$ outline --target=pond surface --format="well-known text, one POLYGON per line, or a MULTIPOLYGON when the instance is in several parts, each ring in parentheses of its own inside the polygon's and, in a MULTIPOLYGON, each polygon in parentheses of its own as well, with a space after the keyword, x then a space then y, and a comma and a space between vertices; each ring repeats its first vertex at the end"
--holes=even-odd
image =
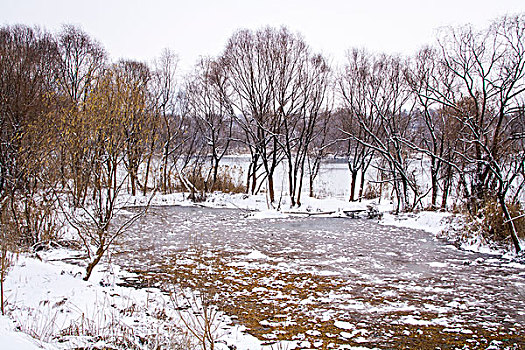
POLYGON ((378 225, 375 220, 313 217, 293 217, 281 219, 253 219, 243 211, 174 206, 149 208, 148 214, 130 229, 116 258, 120 265, 143 276, 142 283, 160 285, 173 284, 206 290, 220 308, 246 327, 250 333, 269 343, 278 339, 295 340, 304 348, 337 348, 345 344, 384 348, 461 348, 466 345, 470 348, 525 348, 525 269, 520 265, 487 255, 463 251, 422 231, 378 225))

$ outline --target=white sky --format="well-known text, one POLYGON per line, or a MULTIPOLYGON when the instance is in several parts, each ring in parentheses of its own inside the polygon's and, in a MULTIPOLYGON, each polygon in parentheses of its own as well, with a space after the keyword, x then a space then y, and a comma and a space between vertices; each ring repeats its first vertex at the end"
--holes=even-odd
POLYGON ((63 23, 78 24, 87 32, 102 43, 113 59, 130 58, 148 62, 159 54, 166 47, 178 52, 182 67, 189 69, 201 55, 215 56, 221 53, 228 39, 236 29, 245 28, 256 29, 266 25, 277 26, 285 25, 294 32, 300 32, 312 48, 323 53, 336 63, 341 60, 346 50, 353 47, 364 47, 370 50, 391 53, 412 54, 423 45, 433 41, 435 30, 445 25, 458 25, 470 23, 480 27, 487 25, 490 21, 505 14, 525 12, 525 0, 347 0, 265 0, 261 1, 239 0, 145 0, 0 0, 0 25, 19 23, 42 26, 51 31, 58 30, 63 23))

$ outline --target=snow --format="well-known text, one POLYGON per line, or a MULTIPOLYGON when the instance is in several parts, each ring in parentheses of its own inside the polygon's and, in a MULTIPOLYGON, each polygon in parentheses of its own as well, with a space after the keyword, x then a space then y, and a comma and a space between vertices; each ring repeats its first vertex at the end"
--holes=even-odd
MULTIPOLYGON (((164 327, 171 332, 178 332, 169 323, 180 324, 181 314, 165 293, 156 288, 140 289, 118 286, 119 282, 131 275, 116 265, 103 263, 98 266, 89 282, 81 280, 85 268, 64 262, 63 258, 78 257, 78 252, 61 249, 56 249, 36 256, 22 255, 10 271, 5 283, 9 316, 0 316, 0 344, 2 349, 62 349, 92 345, 93 338, 86 335, 62 337, 60 343, 52 334, 68 329, 89 324, 96 330, 103 333, 108 331, 111 322, 118 318, 120 326, 141 335, 151 334, 164 327), (169 322, 150 316, 161 309, 173 320, 169 322), (127 311, 131 314, 123 318, 127 311), (30 332, 34 337, 25 334, 30 332)), ((393 208, 389 203, 379 205, 375 200, 351 203, 343 199, 333 198, 322 199, 303 197, 303 206, 291 208, 286 197, 281 198, 280 208, 269 209, 266 195, 253 195, 216 193, 209 195, 205 202, 197 204, 187 200, 183 193, 167 195, 156 195, 151 202, 151 206, 199 206, 217 208, 242 209, 256 226, 258 220, 277 220, 300 215, 320 215, 330 217, 346 217, 344 210, 365 210, 370 206, 377 208, 383 215, 380 224, 394 227, 424 230, 436 236, 446 229, 452 214, 441 212, 420 212, 416 214, 391 215, 387 212, 393 208)), ((243 326, 233 324, 231 319, 225 315, 220 315, 217 327, 221 330, 217 349, 227 349, 227 345, 234 345, 238 349, 264 349, 263 343, 256 338, 246 333, 243 326)), ((249 268, 254 263, 267 262, 272 255, 254 249, 244 252, 242 261, 230 263, 249 268)), ((458 332, 448 320, 422 320, 411 314, 402 318, 402 323, 419 326, 441 324, 448 327, 445 331, 458 332)), ((361 341, 365 338, 354 338, 365 333, 349 322, 337 320, 334 325, 343 331, 340 336, 361 341)), ((350 301, 347 305, 349 310, 362 310, 367 309, 371 312, 389 312, 393 310, 413 311, 405 305, 391 305, 390 309, 371 308, 363 303, 350 301)), ((138 196, 123 198, 121 202, 127 205, 144 205, 151 198, 138 196)), ((430 261, 425 264, 434 269, 446 268, 450 263, 438 261, 430 261)), ((327 270, 320 269, 314 272, 322 277, 338 274, 327 270)), ((291 266, 284 262, 278 262, 275 267, 286 272, 291 266)), ((181 259, 174 263, 187 266, 195 262, 190 259, 181 259)), ((282 342, 285 348, 293 349, 297 342, 282 342)), ((448 306, 461 308, 466 306, 452 301, 448 306)), ((265 293, 269 289, 260 287, 251 291, 265 293)), ((398 286, 399 289, 414 290, 415 286, 398 286)), ((523 267, 523 264, 508 263, 508 267, 523 267)), ((384 297, 394 296, 394 291, 385 291, 384 297)), ((358 270, 348 267, 349 273, 358 274, 358 270)), ((308 335, 318 334, 318 330, 309 330, 308 335)), ((394 258, 398 254, 393 251, 386 253, 394 258)), ((448 292, 447 288, 431 292, 448 292)), ((522 291, 524 284, 515 283, 522 291)), ((307 305, 308 298, 300 302, 307 305)), ((122 211, 123 216, 132 212, 122 211)), ((333 302, 330 298, 326 298, 327 303, 333 302)), ((341 347, 351 349, 360 349, 355 347, 341 347)), ((459 329, 466 334, 470 331, 459 329)))
POLYGON ((348 322, 342 321, 335 321, 334 324, 336 327, 341 329, 348 330, 355 329, 355 326, 352 324, 348 322))
POLYGON ((268 256, 267 256, 259 251, 257 250, 253 250, 252 252, 245 256, 246 259, 251 260, 261 260, 268 259, 268 256))
POLYGON ((409 316, 404 316, 401 318, 402 322, 408 324, 418 326, 428 326, 432 324, 432 322, 430 321, 422 320, 418 319, 411 315, 407 315, 409 316))
POLYGON ((427 264, 429 265, 429 266, 437 268, 444 268, 448 266, 449 265, 448 263, 438 262, 431 262, 427 264))
MULTIPOLYGON (((136 289, 131 287, 120 287, 116 283, 132 275, 123 271, 116 265, 99 264, 88 283, 82 279, 83 268, 56 260, 60 257, 66 258, 75 253, 64 249, 40 254, 39 258, 21 255, 5 281, 5 292, 9 317, 5 316, 0 317, 0 344, 2 349, 67 349, 73 347, 83 347, 93 343, 93 337, 89 335, 62 336, 58 342, 55 335, 83 327, 90 328, 94 335, 109 336, 117 329, 127 329, 133 334, 145 336, 156 333, 159 329, 169 329, 164 336, 170 336, 169 332, 182 336, 173 324, 180 326, 182 317, 188 317, 189 313, 182 314, 166 294, 155 288, 136 289), (151 315, 162 313, 170 317, 164 320, 151 315), (119 326, 113 329, 115 321, 119 326), (33 334, 33 338, 25 333, 33 334), (14 330, 18 328, 24 332, 14 330)), ((227 345, 235 344, 236 348, 247 350, 264 348, 258 339, 246 333, 243 326, 233 325, 230 318, 219 313, 217 329, 217 349, 228 349, 227 345)), ((99 346, 107 345, 103 341, 99 341, 99 346)))
POLYGON ((385 213, 380 223, 384 225, 416 229, 418 229, 426 231, 436 235, 440 233, 445 229, 447 224, 445 219, 451 217, 452 213, 442 212, 423 211, 416 214, 412 213, 408 214, 393 215, 388 213, 385 213))
POLYGON ((288 215, 276 210, 264 210, 266 211, 261 211, 253 213, 250 217, 250 218, 257 219, 275 219, 284 218, 288 217, 288 215))
POLYGON ((21 332, 17 332, 13 331, 14 326, 13 321, 6 316, 0 316, 0 343, 3 349, 10 350, 8 349, 19 350, 35 350, 40 348, 36 340, 32 338, 28 335, 21 332))

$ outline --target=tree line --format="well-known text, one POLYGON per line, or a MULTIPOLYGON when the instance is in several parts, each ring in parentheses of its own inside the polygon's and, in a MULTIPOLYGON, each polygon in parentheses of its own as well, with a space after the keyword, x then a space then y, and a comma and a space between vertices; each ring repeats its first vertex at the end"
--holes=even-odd
POLYGON ((519 252, 519 234, 513 209, 520 204, 525 184, 525 38, 525 15, 502 17, 481 30, 470 26, 441 29, 435 44, 423 48, 412 57, 374 53, 361 49, 348 50, 344 63, 336 68, 322 55, 313 51, 301 35, 282 27, 235 31, 218 57, 201 57, 190 74, 181 78, 177 72, 178 56, 168 49, 149 64, 132 60, 110 61, 102 45, 77 26, 65 25, 57 34, 19 24, 0 28, 0 209, 3 240, 8 234, 31 246, 53 235, 59 211, 86 238, 86 246, 94 242, 97 249, 90 253, 93 267, 120 232, 108 233, 121 193, 148 195, 156 190, 166 194, 182 188, 191 193, 191 198, 197 201, 213 190, 221 190, 221 162, 226 154, 245 153, 251 158, 243 182, 246 193, 257 193, 265 186, 271 207, 278 205, 274 187, 276 168, 282 165, 287 169, 287 191, 292 206, 300 206, 306 182, 311 197, 315 194, 314 183, 323 160, 330 155, 346 158, 351 176, 350 201, 362 200, 367 190, 388 187, 394 201, 394 212, 412 211, 423 207, 429 197, 430 209, 449 208, 452 194, 459 194, 464 209, 474 217, 489 203, 497 203, 504 217, 505 231, 519 252), (421 183, 421 159, 428 165, 430 186, 421 183), (365 182, 372 169, 376 177, 365 182))

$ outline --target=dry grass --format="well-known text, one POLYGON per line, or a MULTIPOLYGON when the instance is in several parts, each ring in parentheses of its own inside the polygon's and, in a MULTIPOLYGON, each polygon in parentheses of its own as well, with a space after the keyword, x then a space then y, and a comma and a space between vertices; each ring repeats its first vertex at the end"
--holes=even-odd
POLYGON ((379 185, 376 185, 368 183, 364 189, 363 198, 366 199, 370 200, 371 199, 375 199, 379 197, 380 195, 380 190, 379 185))
MULTIPOLYGON (((491 245, 500 247, 512 244, 507 223, 500 205, 495 199, 487 199, 483 207, 479 212, 479 217, 475 217, 468 215, 463 236, 464 239, 479 237, 491 245)), ((508 207, 511 217, 515 218, 514 223, 519 237, 523 239, 525 235, 525 211, 519 203, 513 204, 508 203, 508 207)))
MULTIPOLYGON (((501 206, 497 202, 496 200, 488 200, 483 210, 484 217, 482 223, 482 231, 486 238, 492 239, 498 241, 503 241, 507 240, 509 235, 507 226, 501 206)), ((522 217, 525 213, 518 202, 517 204, 508 204, 508 210, 512 218, 521 217, 513 221, 520 238, 525 238, 525 217, 522 217)))
POLYGON ((186 177, 186 180, 194 186, 194 189, 188 188, 184 185, 182 181, 177 180, 178 184, 175 189, 181 192, 189 192, 197 190, 199 195, 204 195, 205 191, 210 192, 218 191, 226 193, 245 193, 247 188, 243 185, 242 178, 242 171, 236 167, 231 168, 228 166, 224 166, 219 168, 216 181, 215 182, 207 176, 207 170, 203 168, 198 169, 186 177), (234 174, 240 174, 237 176, 234 174))
POLYGON ((70 346, 84 344, 86 349, 129 349, 146 350, 153 349, 197 350, 197 345, 193 336, 180 327, 174 318, 169 316, 164 308, 152 308, 141 306, 131 300, 129 305, 121 308, 111 303, 108 297, 88 314, 82 312, 65 298, 58 303, 42 302, 37 309, 25 309, 22 317, 18 317, 17 322, 19 330, 42 342, 53 342, 66 343, 70 346), (138 319, 145 315, 149 316, 150 324, 130 324, 124 321, 123 317, 138 319), (60 315, 64 313, 75 314, 79 316, 65 321, 60 315))

